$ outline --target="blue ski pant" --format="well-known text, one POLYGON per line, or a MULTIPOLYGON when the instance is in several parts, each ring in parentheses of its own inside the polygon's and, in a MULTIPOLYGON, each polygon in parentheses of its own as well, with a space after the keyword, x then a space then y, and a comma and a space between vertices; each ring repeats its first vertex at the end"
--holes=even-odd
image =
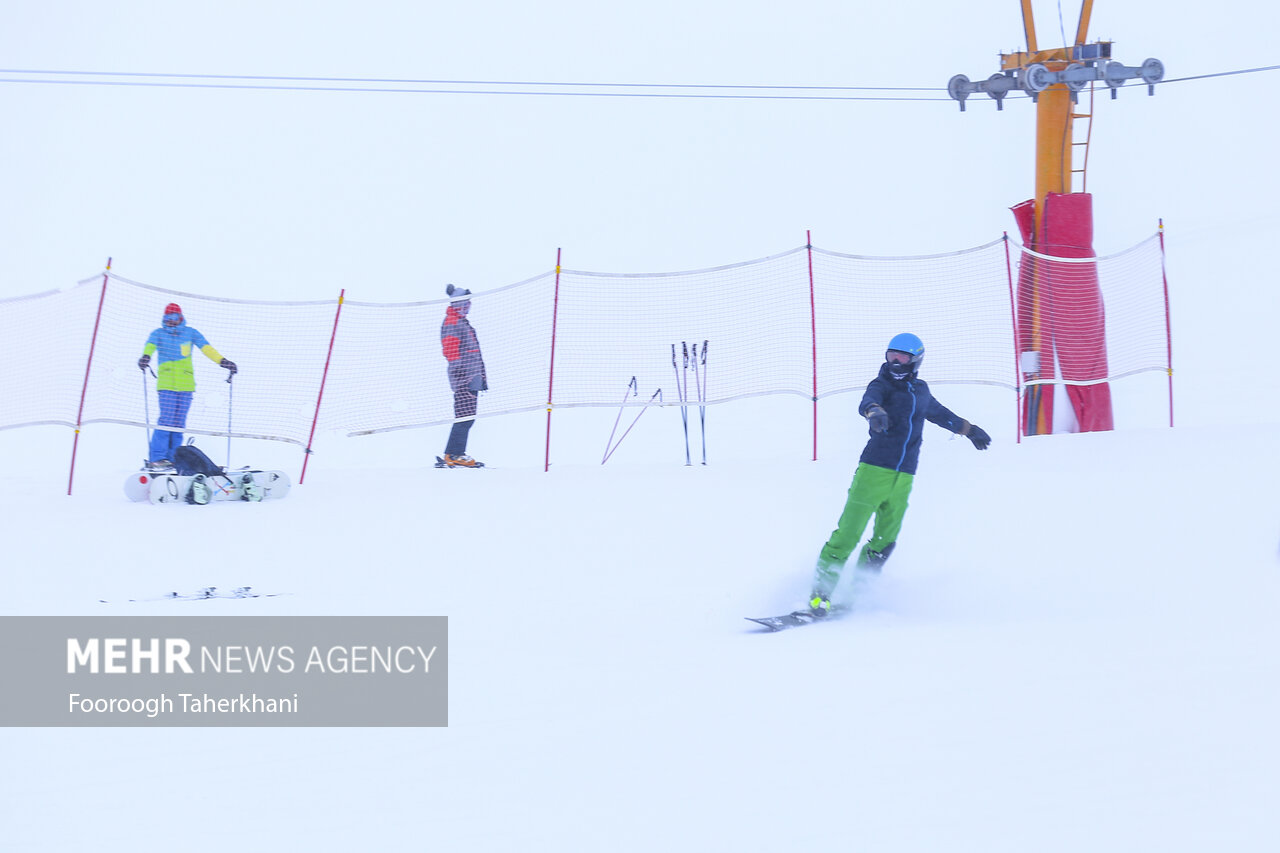
POLYGON ((452 426, 444 451, 446 455, 460 456, 465 454, 469 432, 474 423, 474 417, 477 411, 478 394, 466 387, 462 387, 454 392, 454 410, 456 418, 469 418, 469 420, 456 421, 452 426))
POLYGON ((159 427, 177 428, 173 431, 165 429, 153 429, 150 444, 150 461, 173 460, 173 451, 183 443, 183 434, 180 430, 185 427, 187 416, 193 397, 193 392, 158 390, 160 412, 158 422, 159 427))
POLYGON ((866 562, 868 551, 882 552, 896 541, 901 529, 914 479, 913 475, 861 462, 856 470, 845 505, 836 528, 822 548, 815 568, 814 591, 830 595, 838 583, 844 566, 858 544, 871 517, 875 518, 871 537, 861 550, 858 562, 866 562))

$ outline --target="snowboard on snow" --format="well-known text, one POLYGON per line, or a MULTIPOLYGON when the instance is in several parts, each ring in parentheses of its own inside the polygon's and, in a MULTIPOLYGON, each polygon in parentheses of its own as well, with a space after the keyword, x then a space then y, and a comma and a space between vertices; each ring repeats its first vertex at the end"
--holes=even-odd
MULTIPOLYGON (((261 491, 263 500, 285 498, 292 484, 286 473, 276 470, 239 469, 222 474, 205 476, 204 480, 210 489, 210 501, 247 501, 252 499, 246 492, 246 475, 261 491)), ((131 475, 125 482, 124 490, 129 499, 137 502, 146 501, 155 504, 188 502, 192 485, 199 475, 181 475, 170 472, 142 470, 131 475)))
POLYGON ((835 606, 827 616, 818 616, 808 609, 801 609, 777 616, 763 617, 745 617, 747 620, 762 626, 770 632, 775 632, 806 625, 833 621, 848 615, 851 609, 847 606, 835 606))

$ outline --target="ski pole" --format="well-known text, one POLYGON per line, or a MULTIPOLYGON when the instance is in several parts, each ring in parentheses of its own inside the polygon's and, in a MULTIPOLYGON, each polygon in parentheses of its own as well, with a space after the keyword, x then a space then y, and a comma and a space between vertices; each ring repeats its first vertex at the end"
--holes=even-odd
POLYGON ((636 377, 633 376, 627 386, 617 417, 606 446, 606 450, 601 465, 605 464, 613 446, 613 439, 617 429, 627 399, 637 393, 637 384, 636 377))
POLYGON ((141 371, 141 377, 143 382, 144 410, 144 417, 146 430, 147 448, 147 453, 144 460, 150 461, 152 433, 149 416, 149 390, 146 383, 146 378, 147 370, 141 371))
MULTIPOLYGON (((700 406, 700 427, 702 447, 702 464, 707 465, 706 448, 705 415, 706 408, 705 404, 706 398, 706 364, 708 341, 704 340, 701 356, 701 378, 697 384, 700 406)), ((695 377, 698 371, 696 343, 694 347, 695 361, 695 377)))
MULTIPOLYGON (((701 404, 702 400, 701 379, 699 364, 698 346, 695 342, 692 346, 692 364, 695 381, 695 392, 697 397, 697 401, 701 404)), ((705 464, 705 446, 704 450, 703 464, 705 464)), ((705 445, 705 435, 703 441, 705 445)), ((702 408, 700 404, 700 413, 702 408)), ((706 430, 704 425, 703 430, 706 430)))
POLYGON ((226 380, 228 384, 228 417, 227 440, 227 462, 224 470, 230 471, 231 467, 231 442, 232 422, 233 400, 233 387, 232 378, 235 374, 229 374, 226 380))
POLYGON ((677 374, 678 391, 681 403, 681 410, 686 450, 686 466, 691 465, 688 430, 687 393, 687 375, 689 363, 689 354, 687 342, 682 341, 683 355, 683 381, 680 373, 677 374))
MULTIPOLYGON (((679 369, 676 358, 676 346, 673 342, 671 346, 672 354, 672 364, 675 377, 675 386, 677 393, 677 397, 681 404, 681 410, 682 420, 685 420, 686 416, 682 396, 680 392, 680 376, 679 369)), ((685 421, 686 442, 687 444, 687 421, 685 421)))
POLYGON ((606 455, 602 462, 602 466, 626 437, 641 417, 653 403, 655 399, 662 403, 662 390, 659 388, 636 416, 614 446, 606 455))

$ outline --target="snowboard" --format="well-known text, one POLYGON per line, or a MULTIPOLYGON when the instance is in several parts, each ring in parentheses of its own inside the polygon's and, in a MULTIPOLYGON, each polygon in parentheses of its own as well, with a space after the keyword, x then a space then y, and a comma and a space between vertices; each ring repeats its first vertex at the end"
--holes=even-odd
POLYGON ((846 615, 850 612, 849 606, 835 606, 827 616, 816 616, 808 609, 797 610, 777 616, 765 617, 744 617, 749 621, 753 622, 762 626, 770 632, 775 632, 806 625, 834 621, 846 615))
MULTIPOLYGON (((255 483, 261 488, 264 500, 284 498, 292 486, 288 475, 281 471, 271 470, 240 469, 224 474, 204 477, 212 492, 211 501, 245 501, 242 479, 247 474, 252 476, 255 483)), ((154 504, 169 503, 185 503, 194 477, 167 472, 148 471, 144 470, 131 475, 124 484, 124 490, 129 499, 137 502, 148 501, 154 504)))

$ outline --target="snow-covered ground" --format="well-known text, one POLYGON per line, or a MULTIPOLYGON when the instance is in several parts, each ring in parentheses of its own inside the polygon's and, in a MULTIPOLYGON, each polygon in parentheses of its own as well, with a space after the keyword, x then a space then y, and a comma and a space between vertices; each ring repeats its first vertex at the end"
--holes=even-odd
MULTIPOLYGON (((1010 419, 984 418, 997 443, 985 454, 931 426, 901 543, 881 580, 858 598, 852 619, 779 634, 758 633, 743 617, 789 610, 806 591, 812 559, 836 520, 865 432, 860 423, 822 424, 827 452, 813 463, 803 440, 776 454, 751 453, 747 434, 771 412, 802 425, 804 405, 777 399, 714 408, 707 416, 712 465, 685 467, 677 410, 649 413, 605 467, 598 464, 614 413, 557 417, 551 473, 541 472, 541 418, 481 420, 471 449, 494 466, 481 472, 432 470, 420 445, 443 434, 331 441, 287 500, 259 505, 153 506, 124 501, 119 484, 144 442, 136 431, 104 426, 84 431, 75 496, 64 495, 67 429, 0 432, 9 469, 0 504, 6 527, 4 614, 444 614, 450 618, 450 726, 437 729, 33 729, 5 734, 4 849, 53 851, 165 849, 448 850, 766 850, 839 839, 874 850, 1271 850, 1280 837, 1280 744, 1278 519, 1276 454, 1254 454, 1244 475, 1222 428, 1149 429, 1013 441, 1010 419), (97 599, 243 584, 293 595, 275 599, 103 605, 97 599)), ((300 454, 290 447, 238 442, 234 455, 288 467, 296 476, 300 454)), ((1280 424, 1250 428, 1251 446, 1276 447, 1280 424)), ((936 390, 964 414, 961 390, 936 390)))
MULTIPOLYGON (((819 461, 811 462, 807 400, 740 401, 708 411, 709 465, 686 468, 677 411, 649 412, 606 466, 598 465, 615 411, 555 413, 550 473, 542 473, 543 415, 481 420, 470 449, 491 471, 434 471, 444 429, 350 439, 321 435, 305 483, 274 504, 152 507, 124 501, 120 483, 145 452, 142 431, 92 424, 82 432, 74 496, 65 496, 71 430, 49 427, 0 431, 1 614, 440 614, 450 617, 450 726, 430 729, 0 729, 0 851, 774 851, 804 847, 885 851, 1271 851, 1280 848, 1280 554, 1280 416, 1269 352, 1280 318, 1274 283, 1277 171, 1266 152, 1275 72, 1205 77, 1273 65, 1277 7, 1227 0, 1213 4, 1097 4, 1089 38, 1114 38, 1121 62, 1159 56, 1176 82, 1091 102, 1088 190, 1095 194, 1095 249, 1112 254, 1167 224, 1178 428, 1165 427, 1165 378, 1151 373, 1117 382, 1117 432, 1014 441, 1011 393, 939 386, 939 398, 995 436, 986 454, 931 427, 899 550, 851 619, 769 636, 743 620, 797 604, 818 549, 835 523, 865 433, 848 397, 822 401, 819 461), (289 592, 279 599, 104 605, 97 601, 213 586, 289 592)), ((803 238, 865 255, 932 254, 984 243, 1014 225, 1007 208, 1033 193, 1033 110, 1026 100, 933 103, 366 94, 15 82, 0 81, 0 233, 0 297, 67 287, 113 257, 119 275, 191 293, 257 299, 432 299, 448 280, 482 291, 548 270, 559 246, 572 269, 684 271, 767 255, 803 238)), ((940 87, 956 72, 982 80, 1024 37, 1016 4, 646 3, 643 7, 561 0, 539 4, 345 4, 219 3, 9 4, 0 42, 10 68, 363 78, 940 87)), ((297 447, 236 441, 231 461, 300 469, 297 447)), ((1079 4, 1037 4, 1042 45, 1064 43, 1079 4)), ((46 358, 61 342, 57 325, 33 330, 25 358, 46 358)), ((200 442, 220 462, 225 444, 200 442)))

